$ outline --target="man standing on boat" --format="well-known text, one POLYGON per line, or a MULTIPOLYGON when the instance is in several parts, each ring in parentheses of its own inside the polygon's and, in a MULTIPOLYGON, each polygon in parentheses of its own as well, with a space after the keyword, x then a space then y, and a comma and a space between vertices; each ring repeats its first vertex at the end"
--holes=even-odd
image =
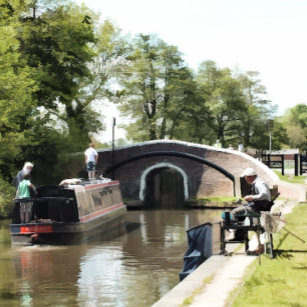
POLYGON ((13 182, 14 187, 15 185, 16 191, 17 191, 19 184, 24 178, 24 176, 29 175, 30 175, 31 172, 33 168, 33 164, 30 162, 25 162, 25 163, 22 170, 18 172, 18 173, 14 179, 13 182))
POLYGON ((92 143, 91 144, 90 142, 89 147, 84 153, 85 157, 85 163, 87 168, 88 174, 88 178, 91 182, 91 180, 95 180, 95 171, 98 160, 98 154, 94 147, 96 146, 92 143))
MULTIPOLYGON (((23 179, 19 184, 17 191, 16 198, 21 199, 26 199, 31 197, 30 192, 30 188, 35 192, 35 188, 33 184, 30 181, 30 175, 29 173, 24 175, 23 179)), ((30 198, 29 201, 21 201, 20 204, 20 217, 22 222, 25 223, 29 223, 32 219, 33 202, 30 198)))

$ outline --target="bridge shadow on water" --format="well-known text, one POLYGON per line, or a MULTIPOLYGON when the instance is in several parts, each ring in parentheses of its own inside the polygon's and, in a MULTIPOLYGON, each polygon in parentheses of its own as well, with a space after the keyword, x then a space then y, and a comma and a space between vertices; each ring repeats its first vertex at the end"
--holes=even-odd
POLYGON ((164 168, 153 169, 148 175, 146 179, 146 187, 144 201, 144 209, 182 209, 184 206, 184 187, 182 175, 174 169, 163 167, 164 168))
MULTIPOLYGON (((147 176, 146 179, 146 187, 144 201, 144 205, 140 208, 136 209, 149 210, 179 210, 184 208, 184 187, 182 175, 177 171, 173 169, 167 167, 163 167, 152 170, 147 176)), ((135 230, 141 226, 141 224, 130 221, 126 223, 126 229, 127 233, 131 232, 135 230)), ((134 209, 136 208, 129 208, 129 210, 134 209)))

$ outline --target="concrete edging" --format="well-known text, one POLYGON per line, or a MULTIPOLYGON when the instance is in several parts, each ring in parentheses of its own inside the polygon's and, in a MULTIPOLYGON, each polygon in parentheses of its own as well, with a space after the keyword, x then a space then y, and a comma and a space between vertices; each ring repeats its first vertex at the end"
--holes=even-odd
POLYGON ((182 306, 185 300, 191 298, 191 303, 187 306, 200 307, 205 305, 210 307, 217 306, 224 306, 230 292, 240 284, 245 273, 245 268, 258 258, 257 257, 242 255, 231 256, 217 255, 211 257, 196 269, 193 273, 189 275, 169 292, 152 306, 155 307, 175 307, 182 306), (206 284, 206 279, 211 277, 212 279, 206 284))
MULTIPOLYGON (((153 305, 151 307, 174 307, 185 306, 184 303, 188 298, 190 300, 185 304, 190 307, 201 307, 205 306, 216 307, 222 307, 227 305, 227 301, 231 292, 240 286, 246 273, 246 269, 250 264, 259 258, 255 256, 248 256, 243 252, 244 246, 237 252, 233 256, 217 255, 212 256, 202 264, 169 292, 153 305)), ((280 211, 284 214, 289 214, 298 203, 294 201, 288 201, 278 200, 275 204, 271 211, 280 211)))

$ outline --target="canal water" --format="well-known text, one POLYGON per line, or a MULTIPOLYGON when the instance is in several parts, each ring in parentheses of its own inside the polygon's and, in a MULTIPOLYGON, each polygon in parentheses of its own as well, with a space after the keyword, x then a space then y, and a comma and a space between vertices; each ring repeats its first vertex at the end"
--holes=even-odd
POLYGON ((195 209, 197 210, 146 210, 128 211, 129 231, 121 236, 107 241, 97 240, 91 243, 69 246, 44 246, 12 247, 10 243, 9 228, 9 220, 0 221, 0 306, 61 306, 144 307, 151 306, 179 282, 179 274, 183 266, 183 257, 188 247, 187 242, 186 230, 190 228, 206 222, 216 222, 220 220, 221 210, 195 209))

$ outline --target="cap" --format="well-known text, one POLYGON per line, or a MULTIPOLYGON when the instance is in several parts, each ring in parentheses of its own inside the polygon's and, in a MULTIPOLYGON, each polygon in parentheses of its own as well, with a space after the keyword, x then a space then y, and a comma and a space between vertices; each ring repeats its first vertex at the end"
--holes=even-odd
POLYGON ((249 176, 253 176, 257 175, 256 171, 252 168, 246 168, 241 175, 241 177, 249 176))

